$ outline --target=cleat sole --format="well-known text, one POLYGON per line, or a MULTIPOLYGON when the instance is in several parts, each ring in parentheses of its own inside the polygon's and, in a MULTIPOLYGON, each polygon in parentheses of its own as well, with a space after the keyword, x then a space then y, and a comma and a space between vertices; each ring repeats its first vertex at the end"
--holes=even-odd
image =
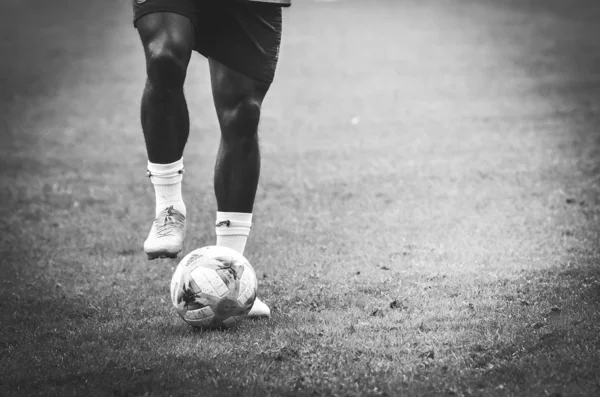
POLYGON ((156 253, 147 253, 148 259, 150 260, 167 258, 170 259, 174 259, 178 257, 179 252, 175 253, 162 252, 158 252, 156 253))

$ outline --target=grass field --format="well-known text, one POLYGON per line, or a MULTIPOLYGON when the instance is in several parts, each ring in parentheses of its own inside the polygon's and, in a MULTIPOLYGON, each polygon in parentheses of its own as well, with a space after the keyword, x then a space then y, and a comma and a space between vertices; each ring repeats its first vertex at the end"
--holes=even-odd
MULTIPOLYGON (((1 141, 0 152, 0 395, 7 396, 550 396, 600 396, 600 129, 600 3, 582 0, 494 0, 298 1, 285 12, 285 32, 277 78, 264 105, 261 133, 263 164, 252 233, 246 253, 259 275, 261 297, 274 311, 269 321, 247 321, 234 331, 198 332, 182 322, 169 302, 169 282, 177 260, 148 261, 141 248, 153 215, 152 187, 145 176, 146 156, 137 114, 145 76, 143 54, 131 22, 130 1, 101 2, 13 0, 0 4, 1 141)), ((218 126, 211 100, 206 62, 195 54, 186 86, 193 126, 186 153, 185 196, 189 222, 184 252, 214 243, 215 202, 212 187, 212 172, 218 141, 218 126)))

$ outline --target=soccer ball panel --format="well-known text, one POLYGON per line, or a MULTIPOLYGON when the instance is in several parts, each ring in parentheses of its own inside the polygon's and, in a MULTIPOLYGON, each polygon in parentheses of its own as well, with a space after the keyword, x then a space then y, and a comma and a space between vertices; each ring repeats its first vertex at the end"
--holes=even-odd
POLYGON ((212 309, 209 306, 198 309, 192 310, 188 310, 185 315, 187 320, 200 320, 205 319, 209 317, 214 317, 214 313, 212 309))
POLYGON ((256 297, 257 287, 257 280, 254 271, 248 271, 243 274, 239 282, 240 284, 240 288, 239 292, 238 299, 239 304, 244 306, 249 305, 250 309, 256 297))
POLYGON ((216 296, 221 297, 225 296, 229 292, 229 288, 223 282, 221 278, 216 272, 216 271, 209 268, 198 266, 190 273, 191 279, 195 281, 199 289, 202 293, 212 294, 216 296))
POLYGON ((196 313, 197 312, 204 309, 199 309, 197 310, 188 311, 183 318, 187 323, 195 327, 204 328, 210 328, 211 324, 214 320, 214 314, 196 313))
POLYGON ((177 307, 177 302, 180 300, 179 297, 183 292, 181 288, 182 278, 182 267, 178 266, 175 271, 172 277, 170 288, 171 294, 171 298, 173 305, 177 307))
POLYGON ((223 319, 223 323, 226 327, 231 328, 238 324, 237 323, 239 322, 237 321, 237 317, 230 317, 224 320, 223 319))

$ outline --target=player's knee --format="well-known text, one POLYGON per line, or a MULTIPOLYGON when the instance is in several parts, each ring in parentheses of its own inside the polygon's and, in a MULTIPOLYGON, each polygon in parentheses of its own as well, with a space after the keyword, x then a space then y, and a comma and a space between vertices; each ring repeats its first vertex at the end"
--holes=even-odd
POLYGON ((183 48, 181 48, 175 43, 162 40, 158 40, 148 45, 147 50, 147 68, 148 80, 153 84, 157 86, 176 87, 182 87, 185 79, 189 56, 183 48))
POLYGON ((262 99, 250 95, 241 97, 225 106, 221 106, 218 110, 218 116, 222 127, 222 135, 225 140, 232 141, 253 141, 258 139, 257 132, 261 111, 262 99))

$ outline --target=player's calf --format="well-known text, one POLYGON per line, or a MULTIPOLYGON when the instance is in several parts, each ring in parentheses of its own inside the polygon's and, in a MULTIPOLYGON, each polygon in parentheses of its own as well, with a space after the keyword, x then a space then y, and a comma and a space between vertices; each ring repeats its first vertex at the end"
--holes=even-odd
POLYGON ((141 110, 141 122, 149 158, 151 162, 159 164, 169 164, 181 159, 189 134, 189 116, 184 93, 184 83, 191 52, 193 40, 191 27, 179 26, 172 19, 172 15, 168 18, 160 14, 150 14, 141 18, 137 25, 145 49, 147 80, 142 99, 141 110))
POLYGON ((247 213, 252 213, 253 206, 260 173, 260 156, 258 138, 258 127, 262 102, 269 87, 268 84, 259 82, 215 61, 211 61, 210 65, 213 94, 216 109, 221 131, 221 140, 217 157, 214 182, 218 211, 224 212, 247 213))

